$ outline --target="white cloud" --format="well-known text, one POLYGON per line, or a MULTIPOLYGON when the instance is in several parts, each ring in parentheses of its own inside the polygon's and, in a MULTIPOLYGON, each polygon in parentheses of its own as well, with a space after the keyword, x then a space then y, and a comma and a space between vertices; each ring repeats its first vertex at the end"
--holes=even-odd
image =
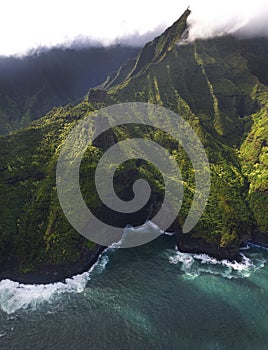
POLYGON ((268 7, 267 0, 256 0, 252 2, 237 0, 231 2, 227 1, 205 0, 167 0, 160 2, 153 0, 137 0, 133 1, 113 0, 38 0, 1 0, 0 5, 0 54, 4 55, 25 53, 27 50, 41 46, 55 46, 61 44, 67 44, 78 38, 83 38, 90 41, 98 41, 105 45, 120 41, 126 42, 129 36, 129 42, 142 43, 146 40, 151 39, 155 34, 159 34, 165 27, 171 25, 183 12, 190 3, 192 12, 190 22, 193 26, 191 32, 193 38, 214 36, 224 32, 232 32, 242 27, 243 33, 254 34, 268 33, 268 7))
POLYGON ((262 0, 246 1, 244 0, 224 1, 206 0, 204 1, 192 1, 193 3, 192 7, 193 12, 189 21, 192 25, 191 34, 191 38, 205 38, 228 33, 247 33, 247 35, 268 35, 268 24, 267 20, 268 12, 268 5, 267 0, 262 0))

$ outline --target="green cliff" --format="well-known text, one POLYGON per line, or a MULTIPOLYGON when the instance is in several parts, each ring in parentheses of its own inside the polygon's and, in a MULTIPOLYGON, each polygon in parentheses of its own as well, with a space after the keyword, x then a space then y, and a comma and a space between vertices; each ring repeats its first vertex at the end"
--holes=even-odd
MULTIPOLYGON (((187 10, 181 18, 162 35, 146 45, 135 61, 131 60, 116 73, 110 76, 100 88, 106 90, 104 101, 92 99, 90 93, 84 101, 74 107, 68 106, 51 110, 46 116, 27 127, 11 134, 0 137, 0 196, 2 200, 0 219, 0 256, 2 269, 14 262, 23 272, 48 264, 58 264, 77 261, 84 250, 93 249, 94 245, 84 240, 69 224, 63 214, 57 198, 55 178, 55 167, 60 150, 68 133, 76 123, 96 109, 117 103, 135 101, 147 102, 161 105, 179 114, 189 122, 200 138, 206 150, 210 163, 212 187, 207 207, 198 225, 189 234, 182 234, 181 229, 190 207, 194 191, 194 176, 191 163, 181 146, 168 136, 152 128, 118 127, 89 148, 85 155, 81 168, 81 189, 87 204, 100 217, 112 216, 102 205, 97 195, 94 184, 94 170, 103 151, 116 140, 139 135, 154 140, 168 149, 181 168, 185 190, 185 195, 182 209, 173 227, 177 232, 179 249, 183 250, 208 253, 221 258, 236 258, 241 244, 251 238, 268 244, 268 124, 267 119, 268 93, 267 80, 258 67, 259 60, 265 53, 256 51, 254 40, 240 41, 232 37, 222 37, 204 41, 200 40, 190 44, 181 40, 187 27, 187 18, 191 12, 187 10)), ((115 188, 121 198, 128 199, 130 182, 140 177, 147 179, 153 188, 152 198, 154 210, 158 207, 163 195, 162 177, 154 168, 144 162, 131 162, 125 163, 115 177, 115 188)), ((138 216, 117 218, 123 227, 126 223, 139 224, 153 213, 148 206, 138 216)), ((267 72, 268 64, 265 60, 263 70, 267 72)), ((268 48, 268 39, 263 42, 268 48)))

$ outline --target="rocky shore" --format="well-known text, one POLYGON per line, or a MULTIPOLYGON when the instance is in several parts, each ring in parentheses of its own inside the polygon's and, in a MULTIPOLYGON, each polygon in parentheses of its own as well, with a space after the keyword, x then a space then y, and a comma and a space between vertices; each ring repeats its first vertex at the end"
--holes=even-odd
POLYGON ((69 263, 58 265, 46 265, 38 267, 36 270, 27 273, 19 272, 17 265, 18 264, 10 263, 3 272, 0 272, 0 281, 5 279, 9 279, 20 283, 27 284, 48 284, 58 282, 64 282, 66 278, 70 278, 77 274, 81 274, 90 269, 96 262, 101 253, 104 251, 105 247, 101 246, 97 246, 93 251, 88 249, 82 252, 80 259, 76 263, 69 263))

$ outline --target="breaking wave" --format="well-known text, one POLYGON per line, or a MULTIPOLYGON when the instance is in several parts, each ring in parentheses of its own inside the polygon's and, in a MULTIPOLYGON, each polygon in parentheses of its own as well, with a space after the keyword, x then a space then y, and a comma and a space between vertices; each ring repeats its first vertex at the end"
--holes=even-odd
POLYGON ((177 250, 170 252, 169 256, 169 260, 170 264, 180 265, 180 270, 184 272, 184 277, 188 279, 193 279, 199 276, 204 273, 216 275, 221 275, 222 277, 230 279, 235 278, 246 278, 251 276, 253 272, 265 266, 266 259, 261 256, 255 254, 249 257, 244 254, 240 253, 241 257, 241 261, 218 260, 205 254, 197 254, 183 253, 177 250))
MULTIPOLYGON (((7 279, 0 281, 0 307, 5 313, 10 314, 15 312, 20 309, 25 309, 29 308, 34 309, 39 305, 45 302, 50 302, 53 298, 66 293, 80 293, 84 291, 88 283, 95 274, 100 274, 105 268, 109 260, 109 253, 119 248, 121 244, 121 240, 117 243, 115 243, 103 251, 103 252, 99 257, 96 263, 91 267, 89 271, 83 273, 66 279, 64 282, 60 282, 48 284, 23 284, 7 279)), ((149 220, 145 224, 139 227, 135 228, 131 226, 127 226, 124 230, 123 239, 129 239, 130 234, 155 234, 156 238, 160 234, 165 233, 149 220)))
POLYGON ((60 282, 48 284, 41 284, 37 285, 23 284, 7 279, 0 281, 0 308, 9 315, 20 309, 25 309, 29 307, 35 309, 41 303, 50 301, 53 298, 62 294, 69 293, 80 293, 84 291, 88 282, 92 277, 93 275, 101 273, 105 268, 109 261, 108 252, 112 247, 106 249, 99 257, 96 263, 91 267, 89 271, 83 273, 66 279, 65 282, 60 282))
MULTIPOLYGON (((49 302, 58 296, 68 293, 80 293, 84 291, 88 283, 94 275, 102 273, 109 261, 109 254, 121 247, 121 240, 106 249, 99 257, 96 263, 87 272, 68 278, 63 282, 47 284, 33 285, 22 284, 8 279, 0 281, 0 309, 9 315, 20 309, 25 309, 30 308, 34 310, 39 305, 45 302, 49 302)), ((260 248, 264 248, 248 243, 245 247, 241 249, 241 262, 224 260, 220 261, 205 254, 197 254, 183 253, 175 249, 168 249, 164 252, 165 257, 168 256, 169 263, 173 265, 178 265, 183 274, 186 279, 194 279, 204 273, 208 274, 219 275, 225 278, 242 278, 249 277, 257 270, 265 265, 266 261, 266 254, 260 254, 260 248)), ((153 222, 147 221, 144 225, 135 228, 131 226, 127 226, 124 230, 122 240, 127 239, 135 232, 135 234, 155 234, 156 237, 162 234, 170 236, 174 234, 161 231, 153 222)), ((0 334, 0 338, 5 336, 5 334, 0 334)))

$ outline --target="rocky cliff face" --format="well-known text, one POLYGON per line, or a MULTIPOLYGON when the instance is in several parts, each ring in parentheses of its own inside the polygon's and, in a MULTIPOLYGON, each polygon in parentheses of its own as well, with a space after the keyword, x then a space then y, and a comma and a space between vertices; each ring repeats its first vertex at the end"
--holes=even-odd
MULTIPOLYGON (((0 217, 0 255, 3 268, 13 260, 24 271, 46 264, 57 264, 78 260, 83 249, 91 249, 92 245, 84 240, 74 231, 65 218, 58 202, 55 185, 55 166, 59 152, 68 133, 78 120, 89 114, 95 109, 121 102, 134 101, 148 102, 164 106, 179 114, 189 122, 199 136, 205 147, 210 163, 212 186, 207 207, 198 225, 189 234, 182 234, 181 229, 190 207, 195 189, 192 164, 181 146, 161 132, 152 129, 119 127, 101 139, 86 152, 81 168, 81 189, 88 206, 102 217, 113 217, 103 206, 97 195, 94 183, 94 169, 104 150, 117 140, 139 135, 151 139, 167 148, 180 166, 185 186, 185 195, 182 209, 173 227, 178 234, 178 245, 181 250, 205 252, 221 258, 236 258, 241 242, 254 238, 268 243, 268 124, 267 120, 268 92, 264 73, 263 78, 257 63, 264 53, 256 53, 254 41, 240 41, 232 37, 224 37, 186 44, 181 41, 187 27, 187 17, 191 14, 187 10, 180 19, 162 35, 146 45, 137 58, 129 62, 108 78, 101 88, 107 90, 104 101, 93 101, 88 97, 75 107, 55 108, 45 117, 26 128, 10 135, 0 138, 0 195, 3 202, 0 217)), ((152 203, 134 217, 116 217, 117 224, 139 224, 156 210, 163 197, 163 189, 161 175, 147 163, 133 161, 126 164, 115 176, 115 188, 121 198, 128 199, 132 180, 142 177, 149 181, 153 189, 152 203)), ((263 45, 268 45, 265 39, 263 45)))

